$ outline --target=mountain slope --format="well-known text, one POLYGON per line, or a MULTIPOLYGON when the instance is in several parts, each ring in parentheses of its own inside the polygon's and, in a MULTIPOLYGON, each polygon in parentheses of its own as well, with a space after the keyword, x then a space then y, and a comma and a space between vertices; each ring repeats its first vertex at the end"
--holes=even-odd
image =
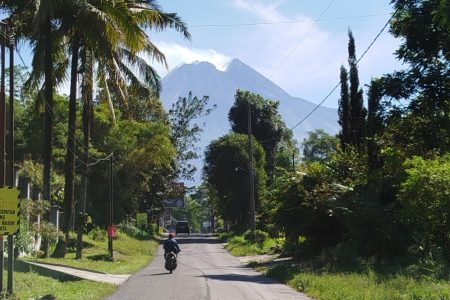
MULTIPOLYGON (((209 96, 209 102, 211 106, 215 104, 217 108, 209 115, 197 121, 205 125, 200 144, 200 153, 203 153, 206 147, 211 141, 229 132, 228 112, 234 102, 234 96, 237 89, 248 90, 259 94, 265 98, 280 101, 279 111, 289 129, 297 124, 301 119, 314 109, 316 105, 306 100, 291 96, 274 83, 247 65, 237 59, 233 59, 224 71, 220 71, 213 65, 207 62, 201 62, 182 65, 171 71, 162 81, 162 88, 161 99, 168 110, 179 97, 187 97, 190 90, 197 97, 209 96)), ((304 122, 294 129, 294 136, 300 144, 308 131, 321 128, 333 135, 339 131, 337 120, 337 109, 321 107, 304 122)))

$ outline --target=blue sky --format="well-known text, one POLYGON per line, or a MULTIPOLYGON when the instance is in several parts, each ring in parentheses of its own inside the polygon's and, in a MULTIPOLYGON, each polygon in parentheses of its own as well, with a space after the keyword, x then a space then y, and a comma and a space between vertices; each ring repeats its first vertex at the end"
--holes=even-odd
MULTIPOLYGON (((291 95, 303 98, 315 103, 320 102, 338 82, 340 65, 346 64, 348 39, 347 30, 351 28, 355 37, 358 57, 362 54, 390 17, 393 10, 388 0, 362 1, 358 0, 190 0, 168 0, 159 2, 164 11, 177 13, 187 24, 192 35, 191 41, 184 40, 179 33, 169 29, 163 32, 149 32, 153 42, 166 54, 169 70, 151 61, 162 76, 180 64, 196 61, 208 61, 222 69, 232 58, 237 58, 272 80, 291 95), (249 25, 256 23, 277 23, 273 24, 249 25), (313 22, 322 15, 322 21, 313 22)), ((386 29, 359 64, 360 81, 362 85, 369 83, 370 79, 401 68, 393 53, 398 47, 400 41, 393 38, 386 29)), ((30 65, 30 52, 27 45, 21 44, 19 50, 27 65, 30 65)), ((323 105, 337 108, 338 89, 323 105)), ((64 93, 68 94, 68 84, 59 89, 64 93)), ((21 62, 16 54, 16 63, 21 62)))
MULTIPOLYGON (((348 38, 347 31, 350 27, 355 37, 358 57, 362 54, 390 17, 393 10, 388 0, 365 1, 357 0, 284 0, 273 1, 263 0, 203 0, 173 1, 159 1, 164 11, 177 13, 187 24, 192 35, 191 41, 183 40, 179 34, 170 30, 160 33, 151 33, 152 40, 166 55, 170 70, 182 63, 190 63, 194 61, 209 61, 221 69, 230 59, 237 58, 269 78, 293 96, 300 97, 316 103, 320 102, 338 82, 340 65, 346 63, 348 38), (277 23, 279 24, 243 25, 251 23, 277 23), (322 20, 316 23, 312 21, 319 18, 323 12, 322 20)), ((359 64, 360 80, 362 84, 370 83, 370 79, 402 67, 393 54, 398 47, 400 41, 396 40, 386 30, 359 64)), ((338 91, 324 103, 331 107, 337 107, 338 91)), ((162 76, 169 71, 156 66, 162 76)))

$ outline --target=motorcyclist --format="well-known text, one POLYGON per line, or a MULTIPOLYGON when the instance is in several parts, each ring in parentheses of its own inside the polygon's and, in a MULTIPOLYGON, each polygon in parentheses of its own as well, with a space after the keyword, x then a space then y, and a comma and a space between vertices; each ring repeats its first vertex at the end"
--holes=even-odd
POLYGON ((178 254, 181 250, 177 242, 173 237, 173 233, 169 233, 168 238, 164 243, 163 247, 165 252, 164 255, 165 258, 167 254, 171 252, 173 252, 176 254, 178 254))

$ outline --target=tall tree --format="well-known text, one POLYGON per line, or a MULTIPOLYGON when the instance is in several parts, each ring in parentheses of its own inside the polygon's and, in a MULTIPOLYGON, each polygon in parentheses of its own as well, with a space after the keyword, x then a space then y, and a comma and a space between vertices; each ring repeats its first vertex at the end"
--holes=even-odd
POLYGON ((383 76, 383 84, 385 100, 382 104, 389 113, 388 118, 391 133, 396 126, 397 131, 392 133, 393 138, 392 143, 410 155, 421 155, 432 152, 444 153, 450 150, 450 35, 447 28, 439 26, 432 13, 440 7, 441 1, 437 0, 425 1, 397 0, 392 2, 397 12, 391 25, 391 32, 394 36, 402 39, 402 43, 396 53, 397 58, 409 67, 405 70, 383 76))
POLYGON ((319 161, 320 162, 328 161, 331 157, 337 150, 338 142, 337 138, 327 133, 322 129, 318 129, 308 133, 308 137, 304 139, 302 144, 303 148, 303 160, 307 162, 319 161))
POLYGON ((381 166, 380 149, 377 142, 377 139, 381 133, 383 126, 383 122, 381 114, 381 106, 380 104, 382 96, 382 84, 380 80, 373 79, 369 87, 368 96, 368 106, 367 129, 367 145, 368 163, 368 167, 369 171, 373 171, 381 166))
POLYGON ((270 179, 274 176, 276 155, 282 140, 288 141, 292 140, 292 132, 287 128, 278 111, 279 102, 266 99, 259 95, 249 91, 237 90, 235 97, 235 102, 229 112, 228 116, 233 132, 237 133, 248 134, 248 111, 250 108, 251 114, 251 122, 252 134, 263 147, 266 154, 266 171, 270 179))
POLYGON ((341 126, 341 130, 339 134, 341 145, 343 150, 345 150, 347 145, 349 145, 351 140, 350 129, 350 101, 348 81, 348 73, 345 67, 341 65, 340 74, 340 81, 341 89, 338 110, 339 119, 338 122, 341 126))
POLYGON ((195 121, 199 118, 208 115, 217 106, 208 107, 209 96, 204 96, 201 99, 189 92, 188 97, 181 97, 174 103, 169 111, 169 115, 172 131, 172 141, 178 150, 178 156, 176 164, 176 168, 180 178, 192 180, 196 169, 191 163, 191 161, 199 157, 198 150, 195 145, 199 140, 199 135, 203 130, 195 121))
MULTIPOLYGON (((145 112, 149 106, 148 102, 154 102, 154 97, 158 95, 160 88, 159 77, 156 70, 137 54, 146 54, 166 66, 164 54, 157 49, 143 29, 147 27, 157 30, 172 28, 182 33, 185 38, 189 39, 190 35, 186 26, 176 14, 163 12, 155 1, 90 1, 91 7, 80 6, 80 13, 77 17, 76 28, 82 31, 83 43, 83 54, 82 58, 83 70, 83 87, 82 91, 83 105, 83 161, 81 200, 78 204, 78 217, 77 228, 78 236, 77 257, 81 257, 82 236, 86 203, 86 197, 90 133, 93 114, 92 107, 94 76, 94 61, 97 61, 98 82, 103 91, 110 110, 114 125, 115 121, 114 104, 111 98, 108 84, 113 86, 120 100, 120 104, 125 114, 131 117, 133 116, 129 109, 130 94, 129 89, 135 98, 144 99, 141 105, 145 112), (89 28, 84 27, 87 23, 96 25, 89 28)), ((151 121, 145 113, 140 113, 141 121, 151 121)), ((134 107, 135 111, 141 110, 139 107, 134 107)), ((137 100, 132 104, 139 105, 137 100)))
MULTIPOLYGON (((219 214, 236 230, 244 230, 249 223, 250 219, 250 183, 248 167, 249 155, 246 145, 248 139, 246 134, 241 134, 231 133, 211 142, 205 153, 204 177, 208 184, 215 190, 217 197, 217 201, 216 206, 219 210, 219 214)), ((253 137, 254 141, 253 161, 254 159, 255 189, 255 200, 256 208, 260 207, 261 198, 260 195, 265 191, 266 174, 264 169, 265 165, 265 158, 266 154, 260 144, 253 137)))
POLYGON ((363 92, 359 85, 359 79, 357 61, 356 57, 355 42, 352 32, 349 29, 348 34, 349 38, 348 49, 349 76, 350 86, 349 102, 350 106, 350 137, 352 145, 359 149, 363 147, 365 135, 366 117, 366 110, 363 103, 363 92))

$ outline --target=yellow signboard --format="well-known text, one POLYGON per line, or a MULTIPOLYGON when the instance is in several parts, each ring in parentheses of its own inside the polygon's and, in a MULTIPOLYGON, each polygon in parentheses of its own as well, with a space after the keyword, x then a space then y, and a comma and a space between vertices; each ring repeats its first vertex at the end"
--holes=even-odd
POLYGON ((17 232, 19 228, 20 216, 20 201, 19 203, 20 191, 15 187, 2 187, 0 190, 0 235, 9 235, 13 234, 17 232))

